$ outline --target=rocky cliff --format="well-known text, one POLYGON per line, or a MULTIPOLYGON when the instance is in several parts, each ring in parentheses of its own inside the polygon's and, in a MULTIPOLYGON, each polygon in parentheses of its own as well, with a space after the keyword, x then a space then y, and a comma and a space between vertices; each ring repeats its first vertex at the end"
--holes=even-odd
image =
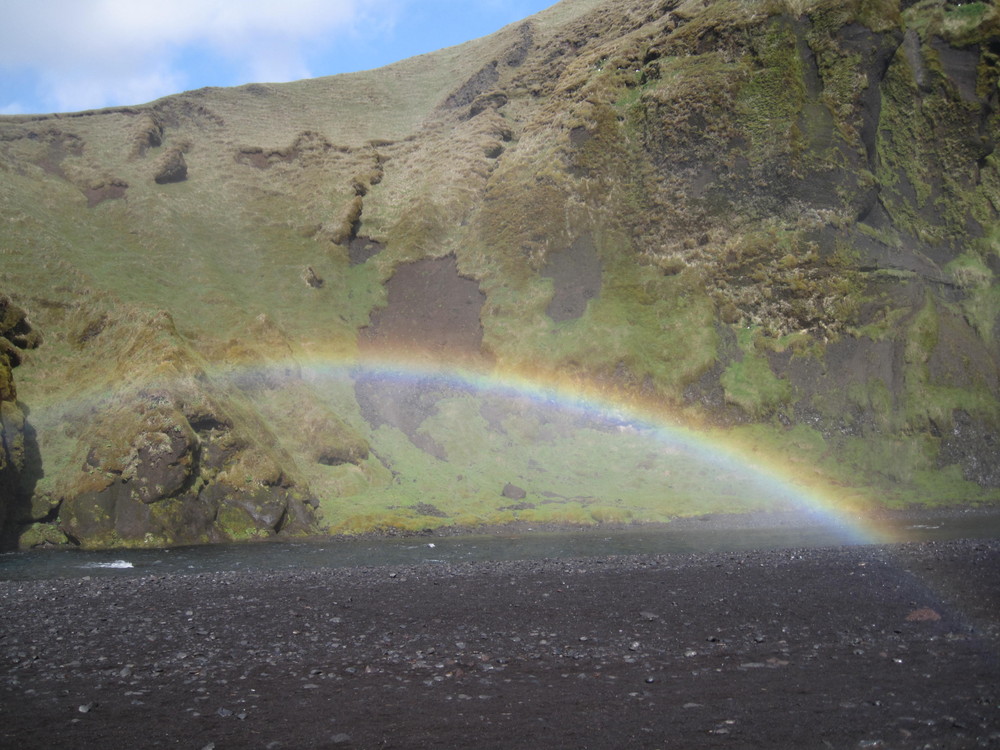
POLYGON ((17 544, 18 521, 24 521, 22 504, 30 494, 31 457, 33 446, 29 426, 26 430, 25 415, 18 401, 12 370, 22 362, 22 350, 37 348, 42 338, 27 320, 25 311, 13 303, 5 296, 0 296, 0 550, 17 544))
POLYGON ((476 394, 452 380, 412 374, 429 364, 565 384, 664 415, 759 456, 779 455, 856 505, 1000 500, 1000 222, 1000 165, 997 160, 1000 12, 988 2, 565 0, 543 13, 487 38, 371 72, 285 84, 195 91, 132 108, 39 117, 0 117, 1 283, 47 335, 18 380, 37 439, 40 468, 32 493, 30 518, 85 545, 163 544, 322 529, 418 528, 456 522, 643 520, 740 505, 734 497, 718 502, 662 449, 612 440, 623 432, 476 394))

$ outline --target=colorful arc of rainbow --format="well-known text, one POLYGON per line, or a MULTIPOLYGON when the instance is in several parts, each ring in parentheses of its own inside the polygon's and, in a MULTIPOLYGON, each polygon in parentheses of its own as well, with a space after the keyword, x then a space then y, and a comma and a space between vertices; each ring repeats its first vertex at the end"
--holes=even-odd
MULTIPOLYGON (((612 388, 602 388, 584 380, 555 373, 502 368, 478 369, 461 362, 436 360, 394 352, 380 357, 337 353, 315 352, 287 360, 246 366, 226 361, 208 363, 205 374, 210 378, 224 380, 262 371, 279 375, 298 375, 315 387, 322 387, 324 382, 354 382, 358 377, 371 376, 414 383, 432 381, 474 393, 529 400, 543 407, 580 413, 611 424, 636 428, 665 446, 677 447, 706 464, 752 476, 757 489, 783 504, 810 516, 817 525, 835 526, 855 543, 893 542, 893 537, 856 506, 849 492, 796 465, 787 457, 776 456, 727 434, 723 430, 689 425, 685 419, 659 404, 629 398, 612 388)), ((90 398, 79 396, 81 402, 96 404, 104 399, 92 393, 90 398)))
POLYGON ((571 378, 512 370, 476 370, 457 365, 393 356, 378 358, 317 358, 299 362, 304 377, 319 386, 326 379, 342 381, 364 375, 413 383, 430 381, 468 391, 529 400, 545 407, 572 411, 611 423, 638 429, 664 444, 681 447, 699 460, 722 469, 734 468, 753 476, 758 486, 771 496, 810 516, 816 523, 836 526, 856 543, 876 543, 892 541, 888 535, 855 507, 848 493, 817 477, 807 476, 790 461, 747 446, 727 436, 720 430, 692 428, 658 405, 627 400, 613 391, 571 378))

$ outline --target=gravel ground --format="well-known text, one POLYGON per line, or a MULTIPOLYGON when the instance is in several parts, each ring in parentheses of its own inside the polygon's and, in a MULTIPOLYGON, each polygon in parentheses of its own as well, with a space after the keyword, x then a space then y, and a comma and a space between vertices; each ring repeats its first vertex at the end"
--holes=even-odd
POLYGON ((1000 747, 1000 539, 825 549, 282 572, 231 573, 0 583, 0 745, 5 747, 362 748, 703 748, 939 748, 1000 747))

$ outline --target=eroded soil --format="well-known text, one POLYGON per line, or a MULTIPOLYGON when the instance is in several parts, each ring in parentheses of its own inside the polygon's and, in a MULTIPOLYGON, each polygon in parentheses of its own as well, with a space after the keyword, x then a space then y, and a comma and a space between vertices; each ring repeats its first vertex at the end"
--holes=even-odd
POLYGON ((485 297, 475 280, 461 276, 454 255, 442 258, 421 260, 400 265, 386 284, 388 299, 386 307, 372 313, 369 325, 360 331, 358 343, 361 350, 368 354, 381 355, 410 351, 476 359, 480 359, 483 334, 480 316, 485 297))
POLYGON ((811 747, 962 748, 1000 746, 1000 541, 963 541, 892 546, 341 570, 229 573, 136 578, 0 583, 0 744, 11 747, 268 747, 541 747, 584 748, 811 747))

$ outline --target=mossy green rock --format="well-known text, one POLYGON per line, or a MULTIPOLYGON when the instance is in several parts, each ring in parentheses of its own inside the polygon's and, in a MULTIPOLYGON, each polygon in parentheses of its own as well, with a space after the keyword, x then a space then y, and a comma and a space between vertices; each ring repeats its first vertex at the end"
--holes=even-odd
POLYGON ((44 548, 56 548, 69 546, 71 543, 64 533, 55 525, 50 523, 33 523, 20 530, 18 541, 21 549, 44 548))

